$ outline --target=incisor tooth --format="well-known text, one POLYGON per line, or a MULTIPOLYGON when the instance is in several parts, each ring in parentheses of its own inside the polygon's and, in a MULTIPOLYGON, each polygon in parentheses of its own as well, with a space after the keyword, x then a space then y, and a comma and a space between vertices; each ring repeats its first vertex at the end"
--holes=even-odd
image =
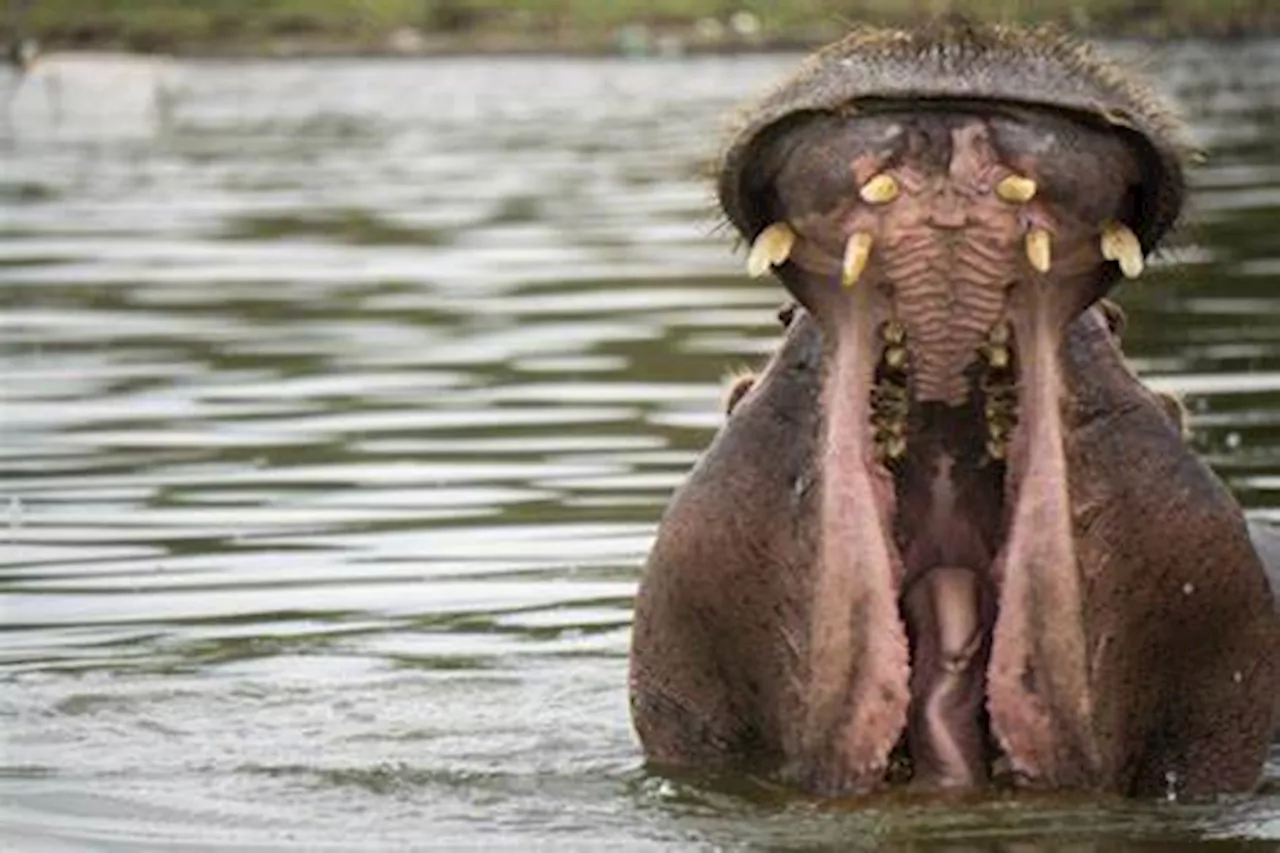
POLYGON ((1034 180, 1018 175, 1010 175, 999 182, 996 188, 996 192, 999 198, 1010 203, 1025 203, 1034 198, 1038 187, 1034 180))
POLYGON ((1051 235, 1044 228, 1035 227, 1027 234, 1025 248, 1028 259, 1032 267, 1041 273, 1047 273, 1051 266, 1051 235))
POLYGON ((879 174, 869 180, 861 187, 860 196, 864 202, 871 204, 885 204, 895 199, 898 195, 900 190, 898 182, 891 176, 886 174, 879 174))
POLYGON ((1117 222, 1109 222, 1104 225, 1101 240, 1101 252, 1104 259, 1118 262, 1124 277, 1131 279, 1137 278, 1144 270, 1144 260, 1140 242, 1134 233, 1126 226, 1117 222))
POLYGON ((869 258, 873 242, 871 234, 864 232, 856 232, 849 237, 843 259, 842 274, 842 282, 845 287, 851 287, 857 282, 864 270, 869 258))
POLYGON ((753 243, 747 261, 748 274, 754 278, 762 277, 772 266, 778 266, 786 262, 795 243, 796 235, 789 225, 783 222, 779 222, 770 225, 760 232, 753 243))

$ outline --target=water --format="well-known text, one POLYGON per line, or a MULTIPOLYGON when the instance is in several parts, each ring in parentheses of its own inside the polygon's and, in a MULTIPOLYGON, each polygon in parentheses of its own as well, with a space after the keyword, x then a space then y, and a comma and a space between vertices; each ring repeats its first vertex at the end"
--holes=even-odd
MULTIPOLYGON (((0 848, 25 851, 525 849, 1038 851, 1273 850, 1280 841, 1280 753, 1272 754, 1270 793, 1203 806, 1049 797, 822 805, 745 780, 665 779, 644 773, 627 717, 624 680, 630 609, 640 566, 664 502, 716 428, 724 372, 757 362, 777 341, 778 287, 745 279, 703 177, 721 115, 795 63, 795 56, 660 62, 542 60, 178 63, 164 111, 129 86, 68 77, 58 123, 29 91, 15 101, 0 142, 0 848)), ((1163 264, 1126 290, 1129 352, 1159 387, 1186 393, 1199 447, 1260 518, 1280 514, 1280 43, 1181 45, 1158 51, 1150 68, 1184 106, 1214 158, 1197 173, 1194 209, 1163 264)))

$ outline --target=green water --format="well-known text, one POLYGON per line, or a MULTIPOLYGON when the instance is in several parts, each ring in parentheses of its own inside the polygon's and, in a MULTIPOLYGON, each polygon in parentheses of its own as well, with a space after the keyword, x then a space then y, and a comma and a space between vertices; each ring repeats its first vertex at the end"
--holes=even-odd
MULTIPOLYGON (((759 361, 777 341, 778 287, 746 280, 701 176, 724 112, 793 65, 795 56, 638 63, 576 60, 195 64, 68 71, 57 92, 20 91, 0 132, 0 830, 0 849, 20 851, 531 849, 571 850, 895 850, 977 853, 1276 850, 1280 845, 1280 751, 1269 764, 1270 793, 1200 805, 1058 797, 818 804, 742 779, 665 779, 645 774, 626 714, 625 671, 632 594, 660 510, 717 425, 723 373, 759 361), (157 73, 168 75, 164 110, 151 103, 157 73)), ((1147 62, 1162 86, 1181 103, 1214 158, 1196 173, 1193 209, 1162 262, 1121 294, 1131 317, 1125 346, 1157 386, 1185 393, 1200 449, 1261 519, 1280 514, 1280 42, 1242 46, 1172 45, 1147 62)))

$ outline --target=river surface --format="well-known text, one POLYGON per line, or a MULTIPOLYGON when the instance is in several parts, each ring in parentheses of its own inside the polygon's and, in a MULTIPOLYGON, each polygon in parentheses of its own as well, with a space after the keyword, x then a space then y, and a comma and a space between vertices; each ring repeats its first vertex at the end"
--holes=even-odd
MULTIPOLYGON (((1206 804, 1031 796, 821 805, 748 780, 666 779, 645 773, 628 719, 624 678, 633 592, 660 510, 717 427, 725 372, 758 362, 777 342, 778 286, 744 278, 741 254, 718 225, 704 173, 726 111, 796 64, 797 56, 640 62, 551 59, 214 63, 67 72, 50 93, 35 78, 11 99, 0 143, 0 850, 25 851, 536 849, 561 850, 898 850, 985 853, 1274 850, 1280 847, 1280 751, 1273 751, 1264 793, 1206 804)), ((1121 295, 1131 318, 1125 346, 1154 384, 1185 395, 1198 446, 1258 518, 1280 517, 1280 42, 1134 48, 1163 89, 1178 99, 1212 158, 1195 172, 1192 210, 1168 252, 1121 295)))

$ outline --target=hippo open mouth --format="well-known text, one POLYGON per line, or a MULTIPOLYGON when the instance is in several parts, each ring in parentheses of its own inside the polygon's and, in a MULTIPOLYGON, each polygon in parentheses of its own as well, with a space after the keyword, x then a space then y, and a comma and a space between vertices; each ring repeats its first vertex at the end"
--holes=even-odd
POLYGON ((1019 77, 1017 45, 996 37, 993 44, 927 39, 922 61, 898 63, 880 87, 857 81, 859 52, 819 57, 827 67, 845 63, 845 81, 780 92, 730 148, 719 187, 730 220, 752 241, 748 267, 757 276, 772 268, 821 327, 823 342, 820 529, 809 655, 811 751, 830 752, 830 737, 842 738, 840 778, 812 782, 857 787, 886 772, 885 758, 895 746, 913 781, 932 786, 973 786, 999 771, 1054 784, 1084 784, 1097 764, 1089 723, 1092 713, 1063 439, 1059 351, 1068 325, 1118 277, 1140 275, 1147 246, 1169 226, 1182 178, 1159 132, 1142 133, 1144 103, 1075 62, 1075 75, 1054 77, 1052 92, 987 80, 983 98, 968 89, 984 72, 984 53, 1000 51, 1003 76, 1019 77))
POLYGON ((631 712, 648 760, 658 766, 735 768, 767 773, 823 795, 853 794, 896 781, 931 787, 975 787, 998 777, 1016 786, 1099 788, 1143 795, 1248 790, 1265 760, 1280 676, 1280 624, 1238 503, 1187 446, 1167 407, 1132 374, 1096 303, 1121 276, 1135 277, 1182 205, 1184 149, 1173 121, 1146 90, 1083 46, 1057 34, 944 22, 911 33, 858 27, 743 115, 718 172, 720 205, 748 244, 751 273, 774 272, 803 307, 764 370, 735 390, 733 411, 666 510, 637 596, 630 671, 631 712))

